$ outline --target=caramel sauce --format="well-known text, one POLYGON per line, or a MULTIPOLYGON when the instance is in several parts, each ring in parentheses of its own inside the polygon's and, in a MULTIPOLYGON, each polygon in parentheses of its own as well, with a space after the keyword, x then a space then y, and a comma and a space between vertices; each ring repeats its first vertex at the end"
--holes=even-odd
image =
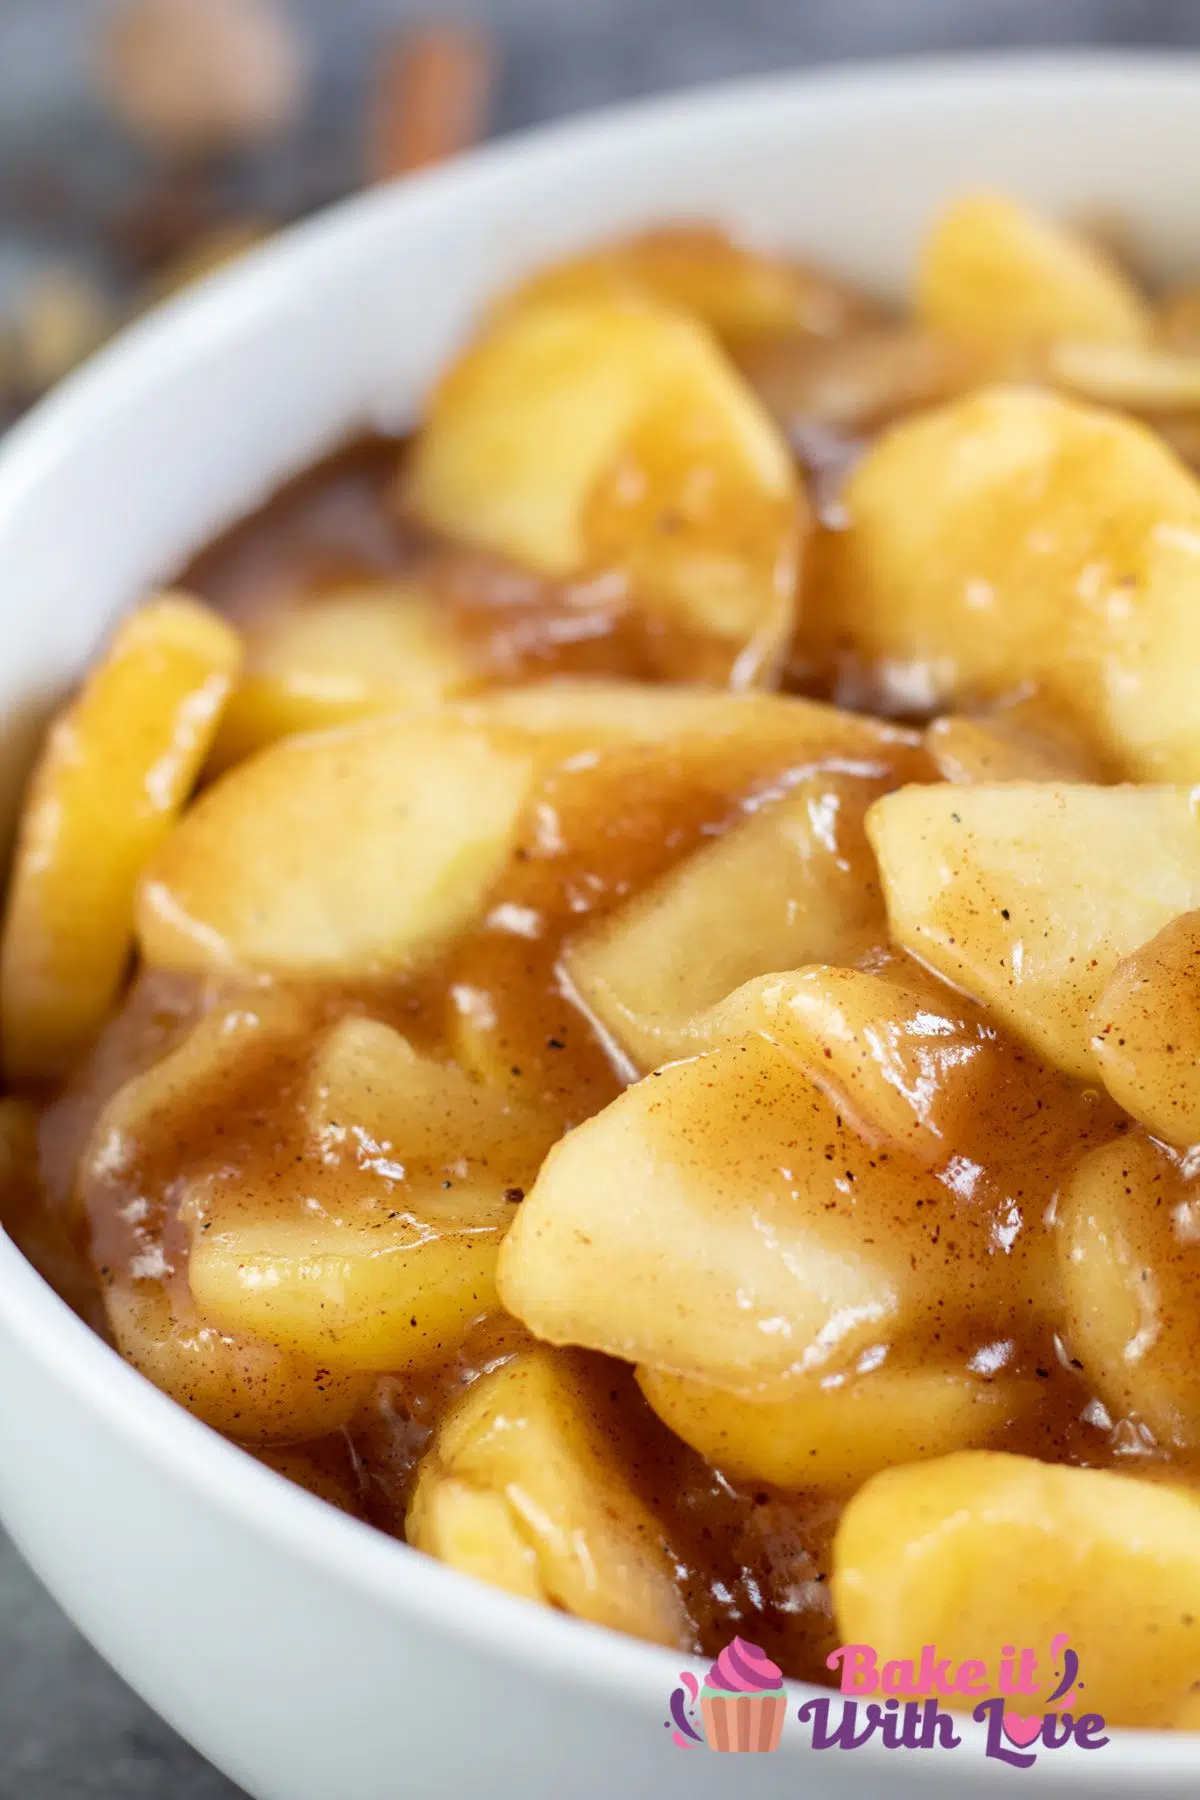
MULTIPOLYGON (((560 971, 563 941, 731 824, 759 794, 788 786, 802 774, 787 757, 731 742, 708 764, 682 747, 618 749, 581 756, 548 779, 484 921, 430 971, 409 983, 296 993, 313 1039, 336 1018, 358 1013, 393 1024, 420 1049, 456 1059, 551 1113, 560 1129, 585 1120, 618 1094, 631 1075, 575 999, 560 971)), ((165 1296, 174 1331, 187 1327, 187 1243, 178 1212, 186 1184, 215 1169, 284 1211, 318 1190, 304 1119, 303 1068, 294 1045, 266 1044, 214 1074, 206 1102, 181 1122, 168 1108, 125 1131, 118 1156, 96 1159, 97 1134, 114 1095, 180 1045, 196 1020, 239 999, 235 985, 140 973, 86 1060, 40 1118, 40 1200, 7 1198, 8 1221, 43 1269, 93 1319, 95 1283, 135 1298, 165 1296)), ((433 584, 486 681, 594 671, 640 677, 653 665, 618 583, 569 590, 420 537, 400 523, 394 500, 398 445, 372 438, 320 464, 195 560, 180 581, 247 627, 340 583, 416 574, 433 584)), ((1030 1063, 1026 1052, 990 1032, 1013 1085, 986 1096, 931 1177, 952 1200, 959 1231, 989 1238, 991 1270, 973 1300, 969 1350, 978 1368, 1017 1375, 1028 1398, 998 1435, 999 1446, 1085 1465, 1154 1464, 1158 1452, 1133 1421, 1104 1424, 1082 1377, 1032 1296, 1063 1169, 1072 1156, 1121 1129, 1116 1109, 1030 1063)), ((660 1519, 699 1644, 711 1654, 735 1631, 754 1639, 792 1675, 820 1679, 833 1638, 829 1555, 840 1504, 835 1496, 740 1485, 707 1465, 655 1418, 622 1365, 601 1362, 621 1419, 612 1450, 631 1484, 660 1519)), ((253 1445, 261 1460, 338 1506, 400 1536, 415 1467, 439 1419, 458 1394, 524 1342, 523 1328, 491 1312, 447 1362, 420 1376, 375 1375, 345 1400, 346 1418, 314 1440, 253 1445)), ((810 444, 830 516, 843 447, 810 444)), ((385 1177, 357 1169, 354 1205, 383 1205, 385 1177)), ((903 961, 882 942, 866 966, 895 970, 903 961)), ((910 964, 906 975, 938 992, 935 980, 910 964)), ((953 1223, 943 1253, 955 1255, 953 1223)), ((936 1324, 924 1348, 937 1351, 936 1324)))

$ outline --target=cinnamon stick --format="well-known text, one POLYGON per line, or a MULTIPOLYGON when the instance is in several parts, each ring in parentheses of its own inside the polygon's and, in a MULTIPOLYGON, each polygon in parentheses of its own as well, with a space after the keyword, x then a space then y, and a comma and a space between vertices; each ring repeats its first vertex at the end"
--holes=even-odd
POLYGON ((467 24, 433 23, 399 34, 385 46, 379 59, 368 129, 367 174, 372 183, 389 180, 439 162, 470 147, 484 133, 493 78, 493 57, 485 34, 467 24))

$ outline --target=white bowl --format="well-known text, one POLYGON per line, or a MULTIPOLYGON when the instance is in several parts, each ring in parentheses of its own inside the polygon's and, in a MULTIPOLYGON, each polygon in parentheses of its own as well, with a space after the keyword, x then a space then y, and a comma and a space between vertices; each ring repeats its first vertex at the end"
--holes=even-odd
MULTIPOLYGON (((926 63, 784 79, 628 109, 502 146, 402 187, 371 194, 295 231, 134 330, 40 408, 0 453, 0 713, 13 740, 7 790, 39 702, 76 675, 117 612, 290 473, 371 417, 410 411, 485 295, 531 262, 625 226, 667 218, 715 216, 771 243, 794 246, 855 277, 899 288, 931 207, 966 182, 1003 183, 1057 210, 1102 207, 1131 218, 1155 261, 1200 264, 1200 60, 1073 58, 926 63)), ((933 1787, 956 1797, 982 1791, 997 1773, 973 1732, 953 1754, 811 1753, 791 1710, 780 1753, 737 1765, 672 1747, 664 1724, 677 1658, 505 1597, 454 1574, 315 1501, 217 1438, 143 1382, 70 1314, 0 1235, 0 1514, 36 1570, 99 1650, 172 1724, 259 1800, 369 1800, 485 1793, 493 1800, 610 1800, 613 1793, 695 1800, 744 1784, 753 1794, 865 1796, 933 1787)), ((1120 1733, 1100 1752, 1043 1754, 1029 1779, 1093 1794, 1193 1793, 1200 1782, 1200 1738, 1120 1733)))

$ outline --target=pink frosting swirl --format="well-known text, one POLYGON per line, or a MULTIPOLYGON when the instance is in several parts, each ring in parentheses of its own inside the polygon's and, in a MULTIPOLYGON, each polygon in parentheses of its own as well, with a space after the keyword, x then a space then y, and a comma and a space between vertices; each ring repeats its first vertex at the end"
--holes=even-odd
POLYGON ((764 1692, 782 1686, 782 1673, 761 1649, 736 1636, 719 1655, 709 1671, 707 1684, 710 1688, 735 1693, 749 1693, 764 1692))

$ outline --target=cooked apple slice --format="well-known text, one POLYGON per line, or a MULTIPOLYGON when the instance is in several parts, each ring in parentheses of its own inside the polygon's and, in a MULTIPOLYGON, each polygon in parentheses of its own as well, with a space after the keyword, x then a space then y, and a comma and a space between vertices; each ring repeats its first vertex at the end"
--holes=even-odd
POLYGON ((1151 330, 1151 309, 1119 267, 1095 245, 1000 193, 978 192, 961 196, 939 217, 922 250, 915 302, 921 321, 936 329, 996 349, 1021 349, 1064 337, 1121 344, 1146 342, 1151 330))
POLYGON ((1045 709, 1026 701, 979 716, 949 715, 935 720, 925 732, 925 744, 942 778, 955 783, 994 783, 1015 781, 1100 782, 1105 774, 1102 765, 1045 709))
POLYGON ((830 338, 772 336, 737 348, 738 366, 790 441, 816 446, 823 435, 830 449, 845 440, 868 439, 894 420, 969 391, 1004 371, 995 367, 997 359, 975 346, 905 323, 884 324, 841 332, 830 338))
POLYGON ((170 1177, 183 1169, 191 1146, 206 1144, 213 1131, 229 1118, 250 1082, 267 1074, 282 1086, 290 1067, 302 1063, 312 1029, 311 1012, 298 997, 278 988, 247 986, 243 991, 227 995, 194 1023, 174 1048, 117 1088, 98 1116, 79 1162, 77 1186, 84 1203, 100 1211, 122 1186, 143 1185, 138 1169, 165 1145, 169 1146, 170 1177))
POLYGON ((293 1205, 273 1216, 264 1205, 261 1223, 247 1219, 240 1204, 243 1197, 213 1183, 191 1192, 180 1210, 189 1238, 188 1282, 199 1316, 228 1332, 264 1339, 284 1351, 338 1370, 407 1371, 452 1358, 474 1321, 497 1308, 494 1274, 499 1245, 515 1209, 502 1201, 461 1203, 451 1192, 406 1206, 401 1195, 391 1210, 329 1212, 326 1190, 313 1181, 310 1194, 295 1193, 293 1205), (305 1197, 314 1202, 311 1218, 300 1210, 305 1197))
POLYGON ((287 609, 247 632, 246 665, 222 720, 210 760, 211 768, 222 770, 278 738, 400 710, 429 709, 478 678, 437 601, 414 582, 392 581, 341 588, 287 609))
POLYGON ((649 684, 605 679, 558 679, 484 692, 446 705, 444 716, 465 728, 516 733, 533 741, 542 767, 552 767, 585 751, 612 752, 664 746, 712 790, 732 795, 773 780, 782 787, 806 769, 853 766, 853 771, 872 779, 886 775, 898 782, 937 778, 918 734, 870 717, 799 696, 762 692, 734 693, 715 687, 649 684))
POLYGON ((997 1018, 1062 1070, 1085 1081, 1096 1081, 1091 1012, 1120 961, 1178 915, 1200 906, 1200 828, 1193 791, 1174 787, 1102 787, 1010 784, 992 787, 911 787, 878 800, 868 816, 868 832, 878 857, 893 938, 920 960, 992 1009, 997 1018))
POLYGON ((505 309, 536 303, 650 298, 694 316, 733 346, 765 337, 827 337, 873 316, 874 310, 864 298, 834 280, 798 263, 751 250, 709 224, 651 229, 541 268, 501 303, 505 309))
POLYGON ((133 947, 134 890, 142 869, 157 850, 185 801, 209 748, 241 657, 238 633, 200 603, 181 595, 163 595, 125 620, 80 693, 52 725, 25 802, 0 949, 0 1024, 7 1077, 14 1082, 44 1082, 64 1075, 101 1025, 115 999, 133 947))
POLYGON ((501 1251, 499 1287, 503 1304, 541 1339, 581 1345, 768 1400, 799 1373, 850 1369, 865 1349, 938 1321, 945 1345, 958 1342, 956 1324, 975 1307, 997 1316, 990 1267, 994 1222, 986 1207, 965 1204, 900 1151, 882 1155, 856 1134, 833 1102, 773 1044, 750 1035, 699 1058, 666 1065, 571 1132, 552 1150, 501 1251))
POLYGON ((815 966, 750 982, 694 1022, 689 1035, 697 1048, 721 1043, 752 1029, 761 1031, 832 1095, 867 1141, 898 1146, 928 1169, 944 1168, 956 1158, 973 1164, 985 1181, 1018 1182, 1020 1210, 1031 1222, 1050 1198, 1065 1166, 1090 1142, 1101 1141, 1118 1127, 1118 1114, 1000 1031, 986 1013, 905 958, 875 970, 815 966))
POLYGON ((607 1381, 590 1378, 584 1364, 566 1354, 532 1349, 480 1378, 442 1423, 420 1470, 406 1525, 409 1543, 510 1591, 545 1600, 583 1618, 677 1648, 693 1648, 694 1631, 672 1576, 672 1558, 657 1522, 633 1490, 614 1455, 606 1427, 613 1409, 607 1381))
POLYGON ((229 773, 203 796, 178 825, 147 869, 138 898, 138 931, 143 954, 151 965, 180 969, 239 968, 284 976, 352 980, 410 972, 476 917, 512 846, 533 770, 529 752, 511 739, 432 720, 388 718, 281 741, 229 773))
POLYGON ((1117 1103, 1163 1141, 1185 1147, 1200 1142, 1200 913, 1185 913, 1164 927, 1152 940, 1136 949, 1119 964, 1097 1002, 1092 1018, 1092 1045, 1104 1084, 1117 1103))
POLYGON ((327 1162, 340 1156, 401 1166, 407 1187, 443 1191, 448 1178, 460 1200, 468 1189, 486 1198, 512 1201, 513 1192, 530 1185, 556 1134, 547 1117, 470 1077, 456 1065, 419 1054, 402 1035, 384 1023, 356 1016, 343 1019, 328 1033, 315 1055, 309 1078, 307 1114, 319 1155, 327 1162))
POLYGON ((1190 681, 1198 644, 1193 600, 1200 578, 1200 484, 1158 437, 1124 417, 1032 391, 1000 388, 979 393, 893 428, 859 464, 843 492, 848 528, 825 535, 811 593, 811 654, 862 668, 893 702, 926 710, 999 697, 1024 683, 1036 683, 1043 703, 1116 775, 1138 780, 1195 781, 1200 775, 1200 723, 1190 681))
POLYGON ((568 944, 561 964, 574 993, 636 1067, 646 1071, 677 1055, 694 1053, 687 1029, 693 1017, 757 974, 816 961, 853 962, 887 936, 876 867, 862 826, 866 808, 889 784, 830 771, 808 777, 779 798, 767 802, 568 944))
POLYGON ((428 1555, 504 1591, 550 1606, 552 1599, 541 1579, 535 1545, 523 1534, 505 1493, 471 1485, 426 1466, 419 1476, 407 1522, 408 1541, 428 1555))
POLYGON ((929 1367, 893 1368, 890 1361, 869 1372, 798 1380, 792 1393, 763 1402, 688 1378, 642 1367, 637 1382, 659 1418, 714 1466, 736 1481, 765 1482, 788 1489, 853 1490, 878 1470, 984 1446, 1030 1407, 1023 1385, 1013 1378, 985 1378, 964 1369, 929 1367))
POLYGON ((115 1283, 105 1288, 104 1301, 114 1342, 121 1355, 164 1392, 205 1423, 231 1437, 248 1444, 312 1439, 343 1429, 370 1392, 370 1376, 334 1371, 317 1361, 301 1358, 267 1341, 231 1336, 198 1317, 186 1299, 173 1298, 158 1283, 115 1283))
MULTIPOLYGON (((563 945, 631 897, 645 892, 748 813, 795 789, 817 797, 809 816, 816 859, 823 834, 853 859, 857 796, 932 774, 917 736, 819 703, 763 694, 733 695, 715 690, 647 689, 653 705, 624 705, 629 691, 616 685, 611 713, 614 732, 606 734, 601 683, 582 691, 575 733, 558 734, 564 691, 557 686, 529 732, 546 770, 519 847, 493 892, 485 931, 475 934, 452 959, 448 984, 453 1010, 450 1027, 455 1056, 494 1085, 550 1097, 565 1122, 575 1123, 617 1092, 613 1069, 585 1015, 566 994, 559 958, 563 945), (664 734, 651 728, 660 701, 673 729, 664 734), (847 797, 847 821, 838 816, 841 798, 847 797)), ((535 702, 542 689, 516 690, 502 718, 517 727, 526 693, 535 702)), ((860 918, 871 898, 854 888, 847 909, 860 918)), ((869 857, 856 866, 865 883, 872 879, 869 857)), ((829 866, 844 898, 847 886, 829 866)), ((491 699, 478 702, 486 718, 491 699)))
POLYGON ((425 524, 559 579, 614 571, 626 579, 646 620, 646 653, 668 677, 750 683, 777 670, 790 631, 803 525, 800 493, 786 444, 704 329, 684 314, 646 303, 598 300, 523 306, 504 313, 454 366, 435 394, 407 476, 407 504, 425 524))
POLYGON ((335 1026, 318 1049, 307 1078, 305 1102, 311 1157, 290 1160, 256 1183, 253 1168, 230 1175, 222 1165, 192 1182, 179 1210, 189 1241, 188 1283, 201 1315, 229 1330, 253 1334, 336 1367, 399 1371, 450 1357, 476 1319, 497 1309, 494 1272, 499 1245, 555 1131, 543 1118, 473 1083, 459 1068, 418 1055, 391 1027, 350 1017, 335 1026))
POLYGON ((920 742, 915 735, 858 714, 799 697, 758 691, 743 693, 696 685, 658 685, 613 679, 561 678, 482 692, 448 706, 446 715, 468 727, 517 731, 540 741, 551 755, 559 757, 587 749, 608 749, 661 744, 702 734, 725 742, 822 744, 828 756, 913 751, 920 742))
POLYGON ((1070 1710, 1100 1714, 1107 1726, 1169 1726, 1200 1674, 1196 1621, 1200 1614, 1200 1498, 1195 1493, 1124 1474, 1043 1463, 997 1452, 971 1451, 876 1475, 850 1500, 835 1539, 833 1592, 840 1642, 872 1645, 880 1666, 892 1659, 920 1659, 923 1645, 936 1644, 938 1657, 957 1665, 1004 1645, 1035 1647, 1040 1695, 1021 1699, 1022 1712, 1039 1712, 1061 1669, 1050 1644, 1066 1640, 1079 1658, 1083 1686, 1070 1710))
POLYGON ((1065 1339, 1115 1418, 1131 1412, 1141 1418, 1165 1447, 1200 1447, 1200 1250, 1196 1222, 1200 1215, 1200 1186, 1179 1158, 1140 1133, 1132 1133, 1086 1155, 1064 1185, 1058 1206, 1059 1274, 1066 1311, 1065 1339))

